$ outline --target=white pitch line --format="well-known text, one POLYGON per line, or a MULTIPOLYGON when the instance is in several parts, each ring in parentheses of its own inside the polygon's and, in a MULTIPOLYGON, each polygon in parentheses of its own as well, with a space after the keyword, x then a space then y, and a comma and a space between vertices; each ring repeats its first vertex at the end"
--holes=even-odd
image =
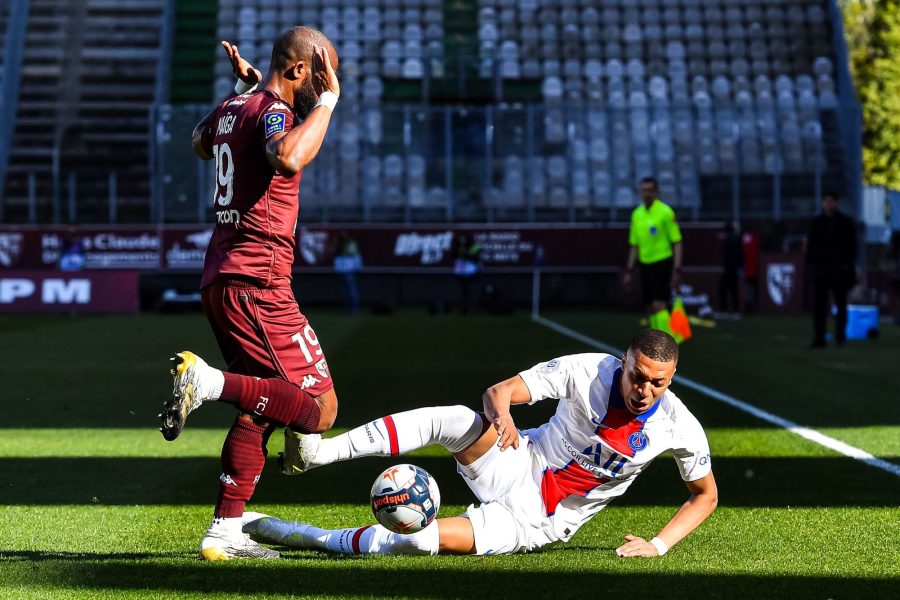
MULTIPOLYGON (((879 458, 863 450, 804 426, 766 411, 688 378, 681 376, 676 376, 677 383, 779 427, 806 439, 836 452, 892 474, 900 477, 900 465, 879 458)), ((618 356, 624 355, 624 351, 589 337, 553 321, 537 315, 532 315, 532 320, 552 330, 600 350, 618 356)))

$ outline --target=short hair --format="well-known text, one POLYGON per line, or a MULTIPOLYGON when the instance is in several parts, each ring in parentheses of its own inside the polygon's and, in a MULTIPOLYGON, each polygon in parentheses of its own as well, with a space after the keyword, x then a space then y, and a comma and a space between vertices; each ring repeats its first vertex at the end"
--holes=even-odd
POLYGON ((834 190, 829 189, 824 192, 822 196, 823 199, 828 198, 832 198, 837 202, 841 199, 838 193, 834 190))
POLYGON ((653 177, 648 176, 641 179, 639 183, 642 184, 648 183, 652 184, 655 188, 659 187, 658 181, 653 177))
POLYGON ((326 36, 320 31, 311 27, 299 26, 294 26, 283 33, 276 41, 273 46, 270 68, 274 70, 282 70, 298 62, 303 61, 311 64, 313 52, 316 46, 323 46, 332 51, 333 46, 326 36))
POLYGON ((653 360, 663 362, 673 361, 677 363, 679 355, 679 350, 678 345, 674 338, 667 333, 660 330, 647 328, 642 330, 637 333, 630 344, 629 349, 634 351, 638 351, 653 360))

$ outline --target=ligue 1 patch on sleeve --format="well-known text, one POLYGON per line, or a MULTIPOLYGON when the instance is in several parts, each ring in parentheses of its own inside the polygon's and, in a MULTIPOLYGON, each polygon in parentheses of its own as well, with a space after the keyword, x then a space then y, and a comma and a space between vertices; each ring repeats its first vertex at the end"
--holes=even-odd
POLYGON ((264 115, 265 131, 265 137, 269 139, 273 134, 284 131, 286 126, 286 116, 282 113, 267 113, 264 115))
POLYGON ((540 373, 548 374, 557 371, 559 367, 559 362, 556 360, 552 360, 545 363, 540 366, 540 373))

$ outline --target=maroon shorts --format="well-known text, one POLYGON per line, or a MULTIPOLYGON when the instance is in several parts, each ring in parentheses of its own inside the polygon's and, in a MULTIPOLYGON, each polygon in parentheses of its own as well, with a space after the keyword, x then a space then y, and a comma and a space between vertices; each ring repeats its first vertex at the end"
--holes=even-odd
POLYGON ((296 384, 315 398, 333 388, 333 384, 325 356, 315 332, 301 312, 290 287, 272 288, 260 288, 249 282, 227 281, 210 285, 201 291, 203 306, 230 372, 263 378, 277 377, 296 384))

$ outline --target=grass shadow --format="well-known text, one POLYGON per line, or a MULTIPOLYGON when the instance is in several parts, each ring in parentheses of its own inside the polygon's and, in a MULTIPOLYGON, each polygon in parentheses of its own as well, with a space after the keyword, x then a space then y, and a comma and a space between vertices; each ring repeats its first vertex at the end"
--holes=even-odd
MULTIPOLYGON (((213 505, 220 468, 218 458, 66 458, 0 459, 0 505, 68 505, 77 504, 126 505, 213 505)), ((746 507, 895 506, 900 493, 900 479, 847 458, 794 457, 790 458, 714 458, 714 470, 719 487, 720 505, 746 507)), ((296 477, 282 477, 273 460, 269 460, 254 497, 254 503, 366 505, 372 480, 382 469, 397 462, 397 458, 373 458, 337 464, 296 477)), ((679 505, 688 494, 671 458, 663 458, 639 478, 617 505, 679 505)), ((429 471, 439 482, 444 504, 467 505, 474 500, 473 494, 457 474, 453 460, 437 457, 416 457, 411 460, 429 471)))
POLYGON ((221 565, 200 563, 109 560, 99 554, 96 560, 51 562, 17 573, 19 585, 51 585, 88 592, 92 590, 145 591, 149 593, 177 593, 293 595, 346 597, 351 596, 440 599, 481 597, 487 592, 494 598, 583 598, 592 589, 627 590, 630 597, 703 598, 721 597, 820 598, 858 597, 862 594, 896 598, 898 580, 827 577, 638 573, 609 573, 595 567, 550 570, 523 567, 518 557, 396 559, 392 557, 371 557, 349 562, 345 559, 325 565, 298 563, 292 559, 277 561, 251 561, 221 565), (470 562, 475 570, 465 567, 470 562))

